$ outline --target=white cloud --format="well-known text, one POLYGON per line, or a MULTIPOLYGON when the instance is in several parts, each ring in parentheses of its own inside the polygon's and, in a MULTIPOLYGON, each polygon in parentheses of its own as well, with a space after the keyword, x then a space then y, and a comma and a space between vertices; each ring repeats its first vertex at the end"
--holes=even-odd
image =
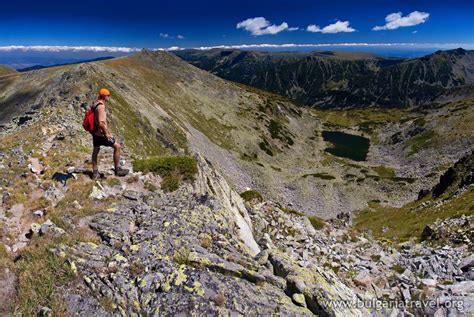
MULTIPOLYGON (((315 43, 301 44, 295 43, 273 44, 266 43, 256 44, 223 45, 213 46, 189 47, 186 48, 175 46, 171 47, 155 48, 148 48, 151 50, 180 50, 190 48, 201 50, 205 50, 217 48, 224 49, 257 49, 300 48, 317 48, 340 47, 393 47, 416 48, 425 48, 452 49, 461 47, 465 49, 474 49, 474 43, 366 43, 360 42, 358 43, 315 43)), ((54 53, 63 52, 81 52, 118 53, 129 54, 141 51, 141 48, 131 47, 117 47, 95 46, 30 46, 13 45, 9 46, 0 46, 0 52, 12 52, 16 51, 29 52, 50 52, 54 53)))
POLYGON ((306 30, 309 32, 314 32, 312 33, 321 32, 321 28, 319 26, 312 24, 314 25, 308 25, 306 30))
POLYGON ((348 21, 338 21, 334 23, 329 25, 328 25, 323 28, 321 28, 317 25, 308 25, 307 29, 305 29, 309 32, 316 33, 333 33, 348 32, 352 32, 356 31, 355 29, 349 26, 350 22, 348 21))
POLYGON ((94 46, 30 46, 14 45, 9 46, 0 46, 0 52, 21 51, 52 52, 67 52, 65 51, 74 52, 84 51, 95 52, 108 52, 125 53, 129 53, 136 52, 141 50, 140 48, 126 47, 116 47, 94 46))
POLYGON ((415 34, 419 31, 416 30, 411 32, 413 33, 414 34, 415 34))
POLYGON ((299 48, 316 48, 339 47, 392 47, 415 48, 427 48, 450 49, 461 47, 465 49, 474 49, 474 43, 319 43, 299 44, 295 43, 275 44, 263 43, 261 44, 250 44, 228 45, 194 47, 194 49, 203 50, 216 49, 260 49, 299 48))
POLYGON ((385 20, 386 24, 382 26, 375 26, 372 30, 376 31, 381 30, 392 30, 397 29, 401 27, 406 27, 413 26, 424 23, 428 20, 430 14, 425 12, 414 11, 407 15, 408 16, 403 16, 401 12, 392 13, 386 16, 385 20))
POLYGON ((172 38, 169 34, 165 33, 161 33, 158 35, 162 38, 168 39, 166 38, 172 38))
POLYGON ((299 30, 299 27, 290 27, 286 30, 291 31, 295 31, 299 30))
POLYGON ((177 38, 180 39, 184 39, 184 36, 180 35, 177 35, 177 38))
MULTIPOLYGON (((270 34, 276 34, 281 32, 285 30, 289 30, 289 25, 285 22, 281 23, 280 25, 270 24, 270 22, 263 17, 256 17, 254 18, 250 18, 240 22, 236 26, 237 29, 244 29, 249 32, 253 35, 256 36, 270 34)), ((293 30, 295 29, 291 28, 293 30)))

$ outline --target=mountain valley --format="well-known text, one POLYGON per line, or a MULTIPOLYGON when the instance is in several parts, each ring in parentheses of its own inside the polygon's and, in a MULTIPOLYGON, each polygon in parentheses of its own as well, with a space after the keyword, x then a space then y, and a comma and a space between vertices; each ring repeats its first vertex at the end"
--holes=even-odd
POLYGON ((2 313, 33 315, 88 315, 257 314, 344 316, 391 315, 405 313, 445 315, 474 312, 473 212, 474 85, 474 52, 458 49, 411 60, 332 52, 296 53, 266 53, 223 50, 166 52, 145 50, 131 56, 41 69, 20 73, 0 67, 0 273, 2 313), (81 126, 82 117, 101 87, 109 87, 112 97, 108 108, 111 130, 124 147, 124 166, 134 171, 124 179, 112 176, 110 150, 100 152, 102 177, 96 181, 89 179, 91 139, 81 126), (373 310, 353 305, 377 299, 391 301, 444 300, 443 304, 433 308, 386 307, 373 310), (462 301, 462 309, 447 306, 462 301), (342 301, 350 307, 334 306, 342 301))

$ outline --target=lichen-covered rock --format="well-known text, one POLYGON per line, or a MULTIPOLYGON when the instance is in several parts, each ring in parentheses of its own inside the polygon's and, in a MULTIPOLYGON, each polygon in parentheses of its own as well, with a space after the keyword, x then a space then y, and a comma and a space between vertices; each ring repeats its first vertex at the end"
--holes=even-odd
MULTIPOLYGON (((61 246, 53 251, 67 259, 84 282, 89 294, 70 288, 65 297, 71 314, 91 312, 96 305, 113 314, 166 315, 181 313, 202 315, 236 313, 246 315, 278 314, 291 315, 304 315, 361 316, 368 312, 358 309, 341 309, 334 306, 333 302, 356 300, 356 294, 341 282, 335 274, 321 267, 307 255, 305 265, 278 249, 270 236, 259 245, 254 238, 251 216, 242 200, 228 185, 224 178, 216 172, 208 162, 198 156, 199 175, 193 185, 184 185, 172 193, 153 192, 145 196, 130 194, 134 199, 124 199, 92 219, 89 226, 101 237, 101 244, 83 243, 72 246, 61 246), (79 295, 85 297, 83 301, 78 300, 79 295)), ((303 220, 300 225, 301 231, 314 233, 310 223, 303 220)))
MULTIPOLYGON (((231 218, 233 214, 221 208, 220 204, 212 199, 204 200, 202 196, 193 194, 186 188, 182 188, 176 192, 162 196, 156 195, 155 200, 160 202, 160 208, 153 208, 140 201, 130 201, 129 203, 115 206, 116 211, 101 213, 90 225, 103 238, 103 244, 97 245, 84 243, 72 248, 63 247, 63 251, 69 259, 75 263, 91 293, 98 298, 99 302, 108 302, 110 311, 116 313, 156 315, 177 313, 214 314, 220 312, 232 312, 244 314, 265 314, 283 312, 290 314, 309 314, 309 311, 292 303, 282 288, 275 286, 267 276, 273 275, 263 267, 259 267, 237 235, 233 231, 231 218), (211 241, 197 239, 204 232, 212 237, 211 241)), ((81 304, 71 299, 77 297, 71 292, 69 301, 77 305, 81 304)), ((78 311, 89 311, 87 307, 79 307, 78 311)), ((86 300, 83 305, 90 305, 86 300)))

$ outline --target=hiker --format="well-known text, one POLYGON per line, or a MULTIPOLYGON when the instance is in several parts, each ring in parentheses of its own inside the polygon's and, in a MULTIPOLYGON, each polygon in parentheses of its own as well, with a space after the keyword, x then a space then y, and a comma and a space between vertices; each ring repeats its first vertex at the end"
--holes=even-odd
POLYGON ((97 159, 100 148, 100 146, 108 146, 114 148, 114 160, 115 176, 125 176, 128 174, 129 170, 120 167, 120 155, 121 145, 117 143, 107 127, 106 112, 106 104, 110 98, 110 93, 107 88, 100 89, 98 98, 94 103, 89 112, 93 114, 94 121, 91 128, 88 131, 92 133, 93 143, 92 161, 93 171, 92 178, 97 179, 100 175, 98 169, 97 159))

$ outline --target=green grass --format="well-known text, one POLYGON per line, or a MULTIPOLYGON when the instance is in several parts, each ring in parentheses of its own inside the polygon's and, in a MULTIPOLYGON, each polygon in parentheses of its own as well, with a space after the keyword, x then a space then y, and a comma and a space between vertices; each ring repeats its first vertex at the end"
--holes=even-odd
POLYGON ((193 181, 194 177, 197 172, 197 163, 194 158, 186 156, 167 156, 163 157, 155 157, 139 160, 133 160, 133 167, 135 171, 150 172, 160 175, 162 178, 161 188, 166 192, 170 192, 176 190, 179 186, 181 181, 193 181))
POLYGON ((361 109, 339 110, 333 110, 311 109, 311 112, 317 117, 326 123, 335 127, 353 127, 362 124, 362 129, 367 128, 371 130, 374 126, 388 122, 397 122, 407 115, 407 112, 402 109, 393 109, 371 108, 369 109, 361 109))
POLYGON ((147 180, 144 184, 144 188, 149 191, 154 192, 157 190, 157 187, 152 183, 148 181, 147 180))
POLYGON ((434 222, 438 219, 456 218, 462 215, 469 215, 474 214, 474 208, 470 207, 474 205, 474 189, 472 188, 455 198, 452 199, 439 208, 435 210, 433 206, 417 209, 424 200, 410 203, 400 208, 388 207, 384 207, 377 203, 371 203, 368 208, 357 213, 354 222, 355 229, 359 231, 370 231, 376 239, 387 240, 398 242, 402 242, 414 238, 419 240, 422 231, 425 226, 434 222))
POLYGON ((224 149, 231 150, 235 148, 235 144, 232 135, 231 131, 237 127, 234 126, 226 125, 222 123, 214 117, 209 118, 202 114, 198 112, 192 112, 188 117, 190 121, 192 126, 207 136, 213 143, 217 144, 224 149))
POLYGON ((324 220, 322 218, 315 216, 309 216, 308 218, 310 221, 315 230, 320 230, 324 228, 326 224, 324 220))
POLYGON ((387 167, 383 166, 380 166, 372 168, 381 178, 394 178, 395 176, 395 170, 392 168, 387 167))
POLYGON ((119 182, 121 181, 114 177, 110 177, 105 180, 105 183, 110 186, 118 186, 122 183, 119 182))
POLYGON ((293 145, 295 143, 294 142, 286 128, 282 123, 273 119, 271 119, 268 126, 268 130, 272 139, 278 139, 281 141, 285 142, 289 145, 293 145))
POLYGON ((436 134, 434 131, 429 130, 422 133, 414 137, 407 141, 406 146, 410 148, 408 155, 409 156, 413 155, 417 153, 424 147, 429 144, 432 139, 435 138, 436 134))
POLYGON ((248 161, 250 162, 258 160, 258 156, 255 152, 254 154, 240 153, 240 159, 245 160, 243 161, 248 161))
POLYGON ((262 141, 259 144, 260 149, 266 153, 267 155, 272 156, 274 155, 271 149, 271 146, 265 138, 263 137, 262 141))
POLYGON ((319 178, 325 180, 331 180, 335 179, 335 177, 326 173, 312 173, 310 174, 306 174, 302 175, 302 178, 313 177, 319 178))
POLYGON ((395 182, 406 182, 410 184, 414 183, 417 180, 414 178, 400 177, 396 177, 396 174, 394 169, 389 167, 382 166, 378 166, 378 167, 371 168, 378 174, 378 176, 372 175, 367 175, 368 178, 372 178, 376 180, 377 181, 381 179, 386 179, 395 182))
POLYGON ((81 241, 84 242, 92 241, 96 242, 92 237, 83 232, 78 232, 73 236, 62 236, 57 238, 53 238, 49 236, 41 237, 35 237, 24 250, 22 250, 16 264, 16 270, 18 279, 17 290, 17 297, 16 310, 26 316, 35 316, 42 305, 51 308, 55 316, 62 316, 66 314, 65 304, 62 299, 58 291, 62 285, 66 285, 74 280, 76 276, 72 270, 68 262, 64 259, 51 253, 48 249, 56 247, 60 244, 70 245, 81 241))
POLYGON ((301 212, 294 209, 288 208, 282 207, 284 208, 281 208, 282 211, 288 214, 290 214, 300 216, 304 216, 306 215, 301 212))
POLYGON ((404 269, 401 265, 395 264, 397 265, 394 265, 390 268, 394 271, 400 274, 403 274, 405 271, 405 267, 404 269))
POLYGON ((2 76, 16 73, 18 72, 14 69, 4 65, 0 65, 0 76, 2 76))
POLYGON ((240 195, 246 202, 255 201, 261 202, 263 201, 263 197, 258 191, 254 190, 248 190, 246 191, 241 193, 240 195))

